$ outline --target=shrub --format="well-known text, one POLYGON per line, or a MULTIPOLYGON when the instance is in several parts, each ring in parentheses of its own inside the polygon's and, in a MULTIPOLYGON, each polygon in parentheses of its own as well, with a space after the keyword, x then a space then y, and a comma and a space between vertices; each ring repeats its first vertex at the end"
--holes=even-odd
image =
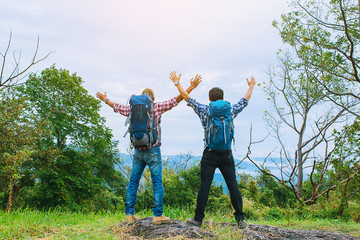
POLYGON ((357 223, 359 223, 360 221, 360 205, 357 203, 349 203, 348 209, 348 213, 350 214, 352 220, 356 222, 357 223))
POLYGON ((243 209, 245 216, 245 218, 251 220, 249 219, 258 220, 263 219, 263 214, 265 207, 257 202, 254 201, 245 197, 243 197, 243 209))
POLYGON ((267 220, 279 220, 284 219, 284 215, 281 210, 277 207, 275 207, 267 209, 267 211, 265 211, 264 215, 264 219, 267 220))

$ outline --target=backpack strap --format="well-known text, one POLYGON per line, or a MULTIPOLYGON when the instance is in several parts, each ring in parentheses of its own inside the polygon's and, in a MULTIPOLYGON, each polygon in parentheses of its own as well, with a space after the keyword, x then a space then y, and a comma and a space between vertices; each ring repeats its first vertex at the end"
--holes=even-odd
MULTIPOLYGON (((126 120, 125 122, 125 126, 127 126, 129 123, 131 119, 131 116, 129 115, 126 120)), ((131 131, 130 127, 129 126, 123 137, 125 137, 127 134, 128 133, 132 132, 131 131)))
MULTIPOLYGON (((152 131, 152 125, 151 127, 152 121, 151 123, 152 119, 150 113, 150 111, 147 105, 144 107, 146 107, 147 123, 148 130, 150 134, 149 133, 150 139, 150 144, 152 144, 153 140, 153 135, 151 131, 152 131)), ((148 146, 151 147, 153 146, 148 146)))
MULTIPOLYGON (((131 107, 132 108, 130 105, 130 112, 125 121, 125 124, 124 125, 126 126, 130 123, 131 119, 131 109, 132 111, 131 107)), ((126 104, 126 108, 127 107, 129 103, 131 98, 136 95, 134 94, 132 94, 128 99, 126 104)), ((128 134, 126 133, 130 133, 130 130, 131 132, 130 126, 127 131, 125 133, 123 137, 124 137, 128 134)))
MULTIPOLYGON (((232 115, 229 122, 229 135, 232 128, 234 133, 235 129, 234 131, 235 124, 234 126, 232 119, 233 121, 232 115)), ((235 134, 233 134, 233 138, 232 139, 233 143, 233 147, 234 151, 236 151, 235 142, 235 134)))
MULTIPOLYGON (((223 130, 224 136, 225 144, 227 144, 226 138, 227 138, 226 134, 226 130, 225 119, 223 118, 221 118, 223 125, 223 130)), ((229 130, 229 134, 230 136, 230 132, 229 130)))
POLYGON ((156 128, 156 123, 155 121, 155 126, 154 126, 157 132, 158 138, 158 144, 160 147, 161 143, 161 124, 160 126, 161 120, 161 114, 159 120, 157 127, 156 128))
POLYGON ((219 131, 219 128, 217 128, 213 127, 213 123, 212 125, 212 129, 213 139, 214 142, 216 140, 216 136, 219 131))
POLYGON ((131 131, 129 127, 128 129, 125 133, 123 137, 126 137, 127 133, 129 133, 131 131))
MULTIPOLYGON (((208 132, 208 138, 206 139, 210 140, 211 138, 211 133, 212 135, 211 131, 213 131, 212 124, 212 122, 209 117, 208 126, 207 124, 208 132)), ((207 144, 209 144, 208 142, 207 144)))
MULTIPOLYGON (((126 126, 130 123, 131 119, 131 110, 130 108, 130 112, 125 121, 125 124, 124 125, 126 126)), ((130 126, 129 126, 123 137, 124 137, 128 134, 126 133, 129 133, 131 132, 131 130, 130 126)))

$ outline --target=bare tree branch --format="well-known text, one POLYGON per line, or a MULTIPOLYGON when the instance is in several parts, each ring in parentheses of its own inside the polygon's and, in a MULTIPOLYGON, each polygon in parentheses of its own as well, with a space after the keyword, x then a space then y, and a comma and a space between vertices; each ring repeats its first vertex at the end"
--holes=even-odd
POLYGON ((38 59, 37 57, 40 43, 39 37, 37 38, 37 42, 34 54, 33 54, 31 62, 25 67, 22 70, 20 67, 21 52, 20 50, 19 56, 16 56, 14 51, 13 54, 13 59, 14 65, 12 69, 10 74, 6 77, 5 75, 6 69, 6 65, 8 54, 10 47, 12 39, 12 32, 10 32, 9 40, 6 48, 4 52, 5 53, 0 53, 2 57, 2 61, 0 75, 0 89, 12 87, 16 85, 22 80, 28 76, 28 71, 34 66, 40 62, 46 59, 51 53, 51 52, 47 54, 43 57, 38 59))
POLYGON ((358 83, 360 83, 360 80, 358 75, 357 66, 354 59, 354 43, 349 34, 349 27, 346 19, 345 14, 342 3, 342 0, 339 0, 340 11, 341 11, 342 20, 344 24, 345 29, 344 29, 346 37, 350 44, 350 54, 349 59, 352 65, 354 73, 353 76, 358 83))

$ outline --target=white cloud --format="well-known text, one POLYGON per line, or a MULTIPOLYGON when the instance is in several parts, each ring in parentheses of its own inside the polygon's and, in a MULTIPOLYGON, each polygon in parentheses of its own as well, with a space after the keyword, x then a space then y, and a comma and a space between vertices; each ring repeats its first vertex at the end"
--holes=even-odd
MULTIPOLYGON (((202 75, 204 80, 199 87, 191 95, 204 104, 208 102, 208 90, 215 85, 224 89, 226 98, 231 102, 237 101, 247 91, 246 77, 255 76, 258 82, 266 79, 264 72, 269 64, 275 59, 275 53, 282 43, 277 31, 271 25, 272 19, 279 19, 281 13, 287 10, 287 0, 259 0, 247 1, 227 0, 223 1, 211 0, 169 0, 135 1, 55 0, 51 1, 39 0, 30 1, 22 0, 3 0, 0 12, 0 52, 4 48, 11 30, 13 31, 13 48, 22 50, 22 57, 24 65, 31 57, 39 35, 40 47, 39 56, 43 56, 52 51, 51 56, 32 70, 39 71, 55 63, 57 68, 65 68, 83 78, 85 87, 92 95, 99 91, 106 91, 109 97, 124 105, 131 94, 140 93, 143 88, 150 87, 154 89, 157 100, 167 100, 179 94, 168 78, 172 70, 183 73, 182 82, 186 88, 189 83, 189 79, 198 73, 202 75)), ((202 129, 197 116, 183 103, 163 117, 163 134, 164 144, 162 150, 164 154, 186 153, 190 150, 196 155, 202 153, 202 129)), ((265 105, 262 91, 256 88, 248 108, 236 118, 237 132, 237 151, 245 151, 251 122, 262 133, 261 121, 265 105)), ((123 125, 124 117, 115 114, 107 107, 103 107, 100 113, 108 119, 107 125, 114 130, 115 137, 120 141, 120 149, 124 149, 129 139, 121 138, 126 129, 123 125)), ((266 150, 259 150, 259 155, 266 150)))

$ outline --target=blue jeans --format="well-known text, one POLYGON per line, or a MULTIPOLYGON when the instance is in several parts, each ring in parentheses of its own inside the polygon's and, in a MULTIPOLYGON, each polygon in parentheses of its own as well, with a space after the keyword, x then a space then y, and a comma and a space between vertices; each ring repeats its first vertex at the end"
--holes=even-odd
POLYGON ((132 170, 129 184, 127 190, 127 196, 125 204, 125 208, 126 215, 134 215, 135 210, 135 206, 137 198, 137 191, 139 186, 139 182, 145 168, 148 165, 151 172, 151 176, 153 185, 154 203, 153 212, 154 216, 161 216, 163 212, 163 206, 164 188, 162 182, 162 163, 161 158, 160 147, 154 147, 147 150, 141 150, 135 149, 135 152, 133 158, 132 170))

